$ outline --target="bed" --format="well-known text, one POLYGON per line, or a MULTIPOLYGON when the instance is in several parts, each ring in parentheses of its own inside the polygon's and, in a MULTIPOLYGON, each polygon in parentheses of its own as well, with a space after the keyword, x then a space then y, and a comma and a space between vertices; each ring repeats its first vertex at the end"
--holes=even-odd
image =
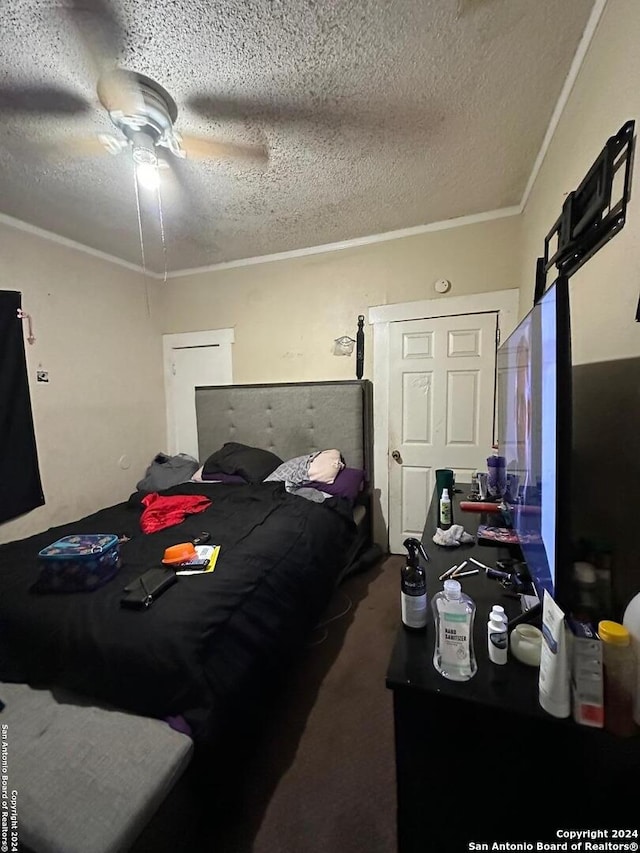
POLYGON ((209 460, 228 444, 268 451, 284 461, 334 448, 340 449, 346 467, 363 470, 363 486, 354 498, 320 491, 321 499, 307 499, 282 479, 239 482, 183 482, 161 491, 161 496, 188 499, 204 495, 210 502, 206 508, 148 534, 140 530, 146 492, 135 491, 129 500, 43 533, 0 546, 0 680, 72 690, 137 714, 164 719, 189 732, 197 744, 212 744, 224 737, 231 722, 243 719, 248 708, 256 708, 308 638, 337 586, 345 576, 366 566, 371 549, 370 503, 372 426, 370 382, 352 381, 203 387, 195 390, 200 461, 209 460), (40 574, 38 552, 62 536, 89 533, 114 533, 120 537, 121 568, 113 579, 91 592, 39 594, 33 590, 40 574), (148 608, 137 612, 121 607, 122 590, 149 568, 158 565, 167 547, 196 537, 206 531, 221 550, 213 573, 180 578, 148 608))

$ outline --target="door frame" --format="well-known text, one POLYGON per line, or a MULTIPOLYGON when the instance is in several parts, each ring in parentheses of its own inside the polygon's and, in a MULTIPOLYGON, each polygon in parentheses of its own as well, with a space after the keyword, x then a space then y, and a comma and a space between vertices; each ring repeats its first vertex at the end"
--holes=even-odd
POLYGON ((373 525, 374 541, 387 552, 389 545, 388 529, 389 519, 389 415, 388 411, 390 374, 389 351, 390 323, 478 313, 497 312, 501 340, 505 340, 518 323, 520 290, 516 288, 487 292, 371 307, 368 312, 368 323, 373 326, 374 448, 373 456, 374 470, 374 493, 378 499, 374 502, 373 525))
POLYGON ((234 328, 170 334, 163 334, 162 338, 163 354, 163 370, 165 401, 166 433, 168 452, 175 453, 176 438, 173 419, 169 408, 170 404, 170 386, 171 380, 172 350, 179 348, 214 346, 228 346, 228 379, 223 384, 232 384, 232 363, 231 344, 235 342, 234 328))

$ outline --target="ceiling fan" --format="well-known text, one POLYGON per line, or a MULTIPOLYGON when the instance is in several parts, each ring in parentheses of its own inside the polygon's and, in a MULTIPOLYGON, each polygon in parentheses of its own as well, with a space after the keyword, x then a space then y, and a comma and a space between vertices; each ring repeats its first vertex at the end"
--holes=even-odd
POLYGON ((168 160, 161 156, 160 148, 179 159, 192 158, 211 158, 218 159, 231 158, 262 162, 268 159, 267 150, 263 146, 224 142, 210 138, 193 136, 184 136, 177 132, 174 126, 178 113, 177 105, 171 95, 157 82, 142 74, 121 69, 115 69, 104 74, 98 79, 97 90, 98 98, 107 111, 115 129, 115 133, 98 135, 98 140, 109 153, 117 154, 130 148, 138 176, 143 180, 149 176, 149 172, 157 167, 166 168, 169 164, 168 160))
MULTIPOLYGON (((107 152, 117 155, 129 149, 139 177, 143 178, 159 168, 167 168, 173 160, 167 153, 178 159, 232 159, 263 163, 269 159, 266 146, 234 143, 206 137, 181 135, 175 128, 178 110, 175 100, 160 84, 145 75, 119 67, 117 63, 124 41, 123 29, 114 11, 105 0, 70 0, 66 4, 56 6, 74 25, 97 76, 96 92, 114 127, 113 132, 100 134, 86 139, 68 139, 63 144, 64 150, 76 155, 90 155, 107 152)), ((34 87, 6 84, 0 87, 0 111, 33 114, 75 114, 88 111, 92 105, 76 94, 55 86, 34 87)))

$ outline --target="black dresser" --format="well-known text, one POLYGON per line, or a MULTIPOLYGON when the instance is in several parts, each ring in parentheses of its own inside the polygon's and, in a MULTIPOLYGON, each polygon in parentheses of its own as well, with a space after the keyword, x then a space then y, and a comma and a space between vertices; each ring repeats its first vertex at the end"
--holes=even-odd
MULTIPOLYGON (((462 683, 445 680, 433 667, 434 625, 431 601, 444 584, 437 579, 447 568, 472 556, 488 566, 509 553, 504 549, 474 545, 445 548, 432 543, 437 518, 434 499, 422 541, 431 560, 427 567, 429 619, 425 633, 411 632, 399 625, 385 683, 393 691, 397 784, 399 853, 423 853, 445 851, 491 850, 493 842, 530 843, 534 846, 502 849, 541 849, 536 842, 568 845, 545 849, 572 850, 570 832, 593 830, 593 834, 581 836, 583 842, 616 844, 598 849, 636 850, 640 828, 640 738, 617 738, 604 731, 578 725, 571 719, 557 719, 544 712, 538 702, 538 669, 524 665, 510 655, 507 665, 492 664, 487 653, 487 617, 493 603, 503 605, 510 619, 521 613, 519 599, 482 571, 478 575, 460 578, 463 590, 475 601, 474 647, 479 670, 471 680, 462 683)), ((474 535, 479 522, 500 523, 495 517, 460 511, 459 502, 467 497, 468 486, 462 485, 463 494, 454 495, 453 520, 474 535)))

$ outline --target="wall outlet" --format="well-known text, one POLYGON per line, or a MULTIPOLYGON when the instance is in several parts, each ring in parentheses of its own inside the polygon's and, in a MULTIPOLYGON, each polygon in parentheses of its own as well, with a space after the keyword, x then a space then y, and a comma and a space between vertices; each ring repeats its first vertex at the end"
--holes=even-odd
POLYGON ((36 381, 39 383, 49 383, 49 375, 48 371, 42 370, 38 370, 36 373, 36 381))

